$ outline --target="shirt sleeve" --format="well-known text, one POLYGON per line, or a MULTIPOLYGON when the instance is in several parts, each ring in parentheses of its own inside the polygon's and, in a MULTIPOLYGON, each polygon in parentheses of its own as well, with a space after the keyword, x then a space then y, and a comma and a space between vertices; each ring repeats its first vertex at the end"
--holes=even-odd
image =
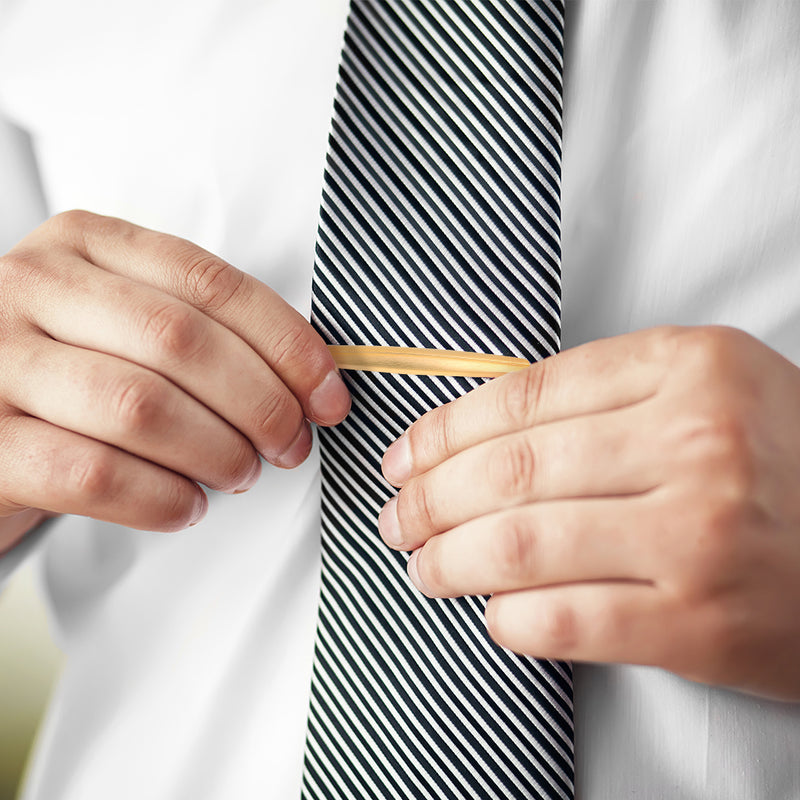
POLYGON ((0 257, 46 218, 47 212, 31 138, 28 134, 5 117, 0 107, 0 173, 3 177, 3 190, 0 194, 0 257))
POLYGON ((54 517, 45 520, 32 530, 27 533, 16 545, 0 557, 0 592, 10 577, 27 559, 30 555, 40 547, 58 518, 54 517))
MULTIPOLYGON (((43 197, 38 170, 30 136, 10 120, 0 107, 0 173, 3 177, 3 191, 0 195, 0 256, 6 253, 12 246, 43 221, 46 215, 46 205, 43 197)), ((24 536, 19 543, 0 557, 0 590, 14 571, 38 548, 52 526, 53 519, 45 521, 24 536)))

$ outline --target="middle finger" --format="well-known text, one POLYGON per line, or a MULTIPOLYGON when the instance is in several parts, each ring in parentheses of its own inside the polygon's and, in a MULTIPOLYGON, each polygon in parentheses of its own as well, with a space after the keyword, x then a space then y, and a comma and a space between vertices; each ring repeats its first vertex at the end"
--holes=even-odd
POLYGON ((65 345, 31 332, 21 344, 26 354, 25 362, 12 358, 0 379, 0 389, 7 401, 23 412, 58 426, 112 445, 215 489, 230 492, 250 488, 260 473, 260 462, 250 442, 235 429, 203 405, 158 374, 124 360, 90 350, 65 345))
POLYGON ((107 353, 151 369, 173 382, 241 431, 267 460, 283 465, 280 458, 305 430, 306 442, 300 449, 306 455, 311 443, 310 431, 304 428, 304 414, 297 400, 270 368, 250 346, 231 331, 185 303, 156 289, 101 270, 75 257, 66 256, 62 272, 70 277, 62 282, 44 281, 33 309, 33 322, 53 338, 66 344, 107 353))
POLYGON ((631 408, 551 423, 487 441, 461 452, 424 474, 408 481, 396 497, 383 508, 379 519, 381 533, 387 543, 399 549, 415 549, 434 535, 482 515, 532 502, 576 498, 641 494, 657 487, 660 481, 660 471, 657 460, 649 458, 652 448, 642 447, 642 439, 648 439, 649 411, 645 403, 631 408))

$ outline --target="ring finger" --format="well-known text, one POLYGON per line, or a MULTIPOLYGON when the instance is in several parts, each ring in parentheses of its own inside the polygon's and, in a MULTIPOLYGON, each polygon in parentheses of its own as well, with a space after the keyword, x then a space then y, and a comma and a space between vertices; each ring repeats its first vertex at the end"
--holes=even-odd
POLYGON ((207 408, 160 375, 124 360, 90 350, 65 345, 32 333, 23 344, 28 365, 14 358, 0 380, 6 401, 25 413, 66 429, 112 445, 215 489, 226 491, 242 490, 251 487, 260 473, 260 462, 254 449, 243 435, 207 408))
POLYGON ((642 435, 648 439, 649 413, 646 403, 630 408, 551 423, 487 441, 461 452, 424 474, 409 480, 381 512, 380 527, 384 540, 397 549, 415 549, 434 535, 485 514, 533 502, 582 497, 601 497, 644 493, 658 486, 661 474, 657 462, 649 457, 650 450, 641 446, 642 435))

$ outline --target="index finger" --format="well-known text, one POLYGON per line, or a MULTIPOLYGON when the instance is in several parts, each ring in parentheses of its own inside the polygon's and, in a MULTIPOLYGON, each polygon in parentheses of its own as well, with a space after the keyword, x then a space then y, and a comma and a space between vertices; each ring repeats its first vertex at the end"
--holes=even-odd
POLYGON ((236 334, 249 345, 280 378, 300 403, 307 418, 322 425, 339 423, 349 411, 350 398, 326 344, 306 319, 270 288, 256 279, 189 241, 147 229, 119 219, 77 211, 64 213, 63 227, 69 241, 78 253, 98 267, 159 289, 189 304, 236 334))
POLYGON ((541 424, 620 408, 643 401, 654 393, 665 368, 656 354, 667 334, 666 329, 651 329, 599 340, 560 353, 523 369, 500 377, 451 402, 430 411, 413 423, 404 434, 387 449, 382 462, 383 475, 391 484, 401 486, 412 476, 422 474, 448 458, 483 441, 541 424))

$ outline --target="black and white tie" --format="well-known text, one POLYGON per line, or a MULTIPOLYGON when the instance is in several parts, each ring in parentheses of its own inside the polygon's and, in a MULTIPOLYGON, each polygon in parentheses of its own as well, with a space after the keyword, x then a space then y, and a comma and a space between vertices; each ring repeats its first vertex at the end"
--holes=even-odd
MULTIPOLYGON (((564 0, 523 2, 434 0, 369 2, 352 0, 346 31, 324 187, 314 273, 312 314, 316 326, 330 343, 410 346, 509 354, 539 359, 558 350, 560 331, 560 181, 564 0)), ((353 397, 352 413, 341 426, 322 431, 322 584, 303 784, 304 798, 573 798, 572 684, 569 665, 517 656, 495 645, 486 634, 483 599, 429 600, 415 590, 406 576, 407 556, 388 550, 377 534, 377 513, 394 492, 381 477, 380 464, 384 449, 418 416, 478 385, 476 380, 357 372, 347 376, 353 397)))

